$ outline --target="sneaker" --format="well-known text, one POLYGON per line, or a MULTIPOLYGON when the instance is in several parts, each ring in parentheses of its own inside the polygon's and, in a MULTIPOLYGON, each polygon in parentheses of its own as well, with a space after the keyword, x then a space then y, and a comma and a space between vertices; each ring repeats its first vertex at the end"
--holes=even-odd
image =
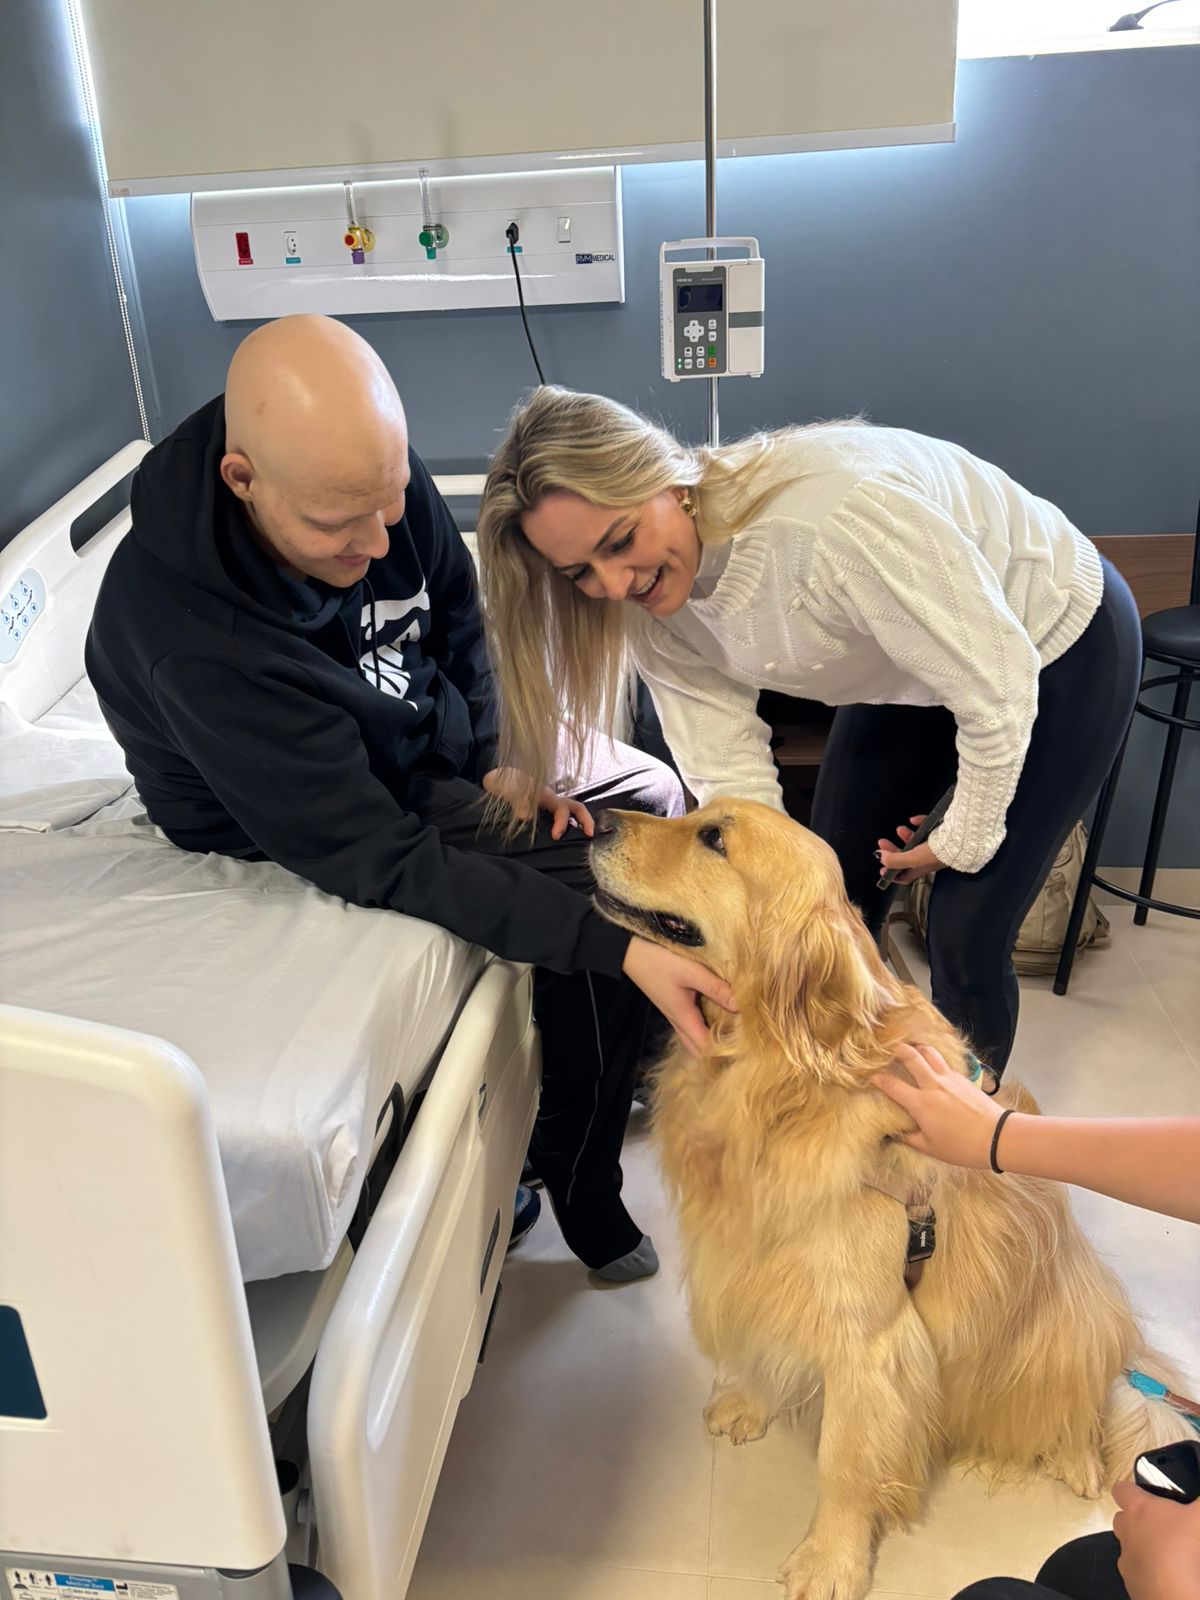
POLYGON ((520 1180, 521 1184, 527 1188, 535 1190, 540 1189, 544 1186, 541 1178, 537 1175, 528 1159, 526 1158, 520 1180))
POLYGON ((541 1208, 540 1198, 536 1192, 522 1184, 518 1186, 515 1199, 512 1230, 507 1248, 511 1249, 532 1229, 539 1217, 541 1208))

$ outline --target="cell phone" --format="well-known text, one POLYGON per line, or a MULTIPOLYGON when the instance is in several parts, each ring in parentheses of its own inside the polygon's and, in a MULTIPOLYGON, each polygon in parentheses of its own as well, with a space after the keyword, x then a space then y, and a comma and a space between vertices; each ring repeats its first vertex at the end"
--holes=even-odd
MULTIPOLYGON (((915 831, 912 838, 904 848, 910 849, 927 840, 930 835, 942 822, 951 803, 956 789, 952 786, 933 808, 915 831)), ((876 886, 881 891, 891 887, 896 881, 903 869, 890 869, 882 873, 876 886)))
POLYGON ((1139 1455, 1134 1465, 1134 1481, 1138 1486, 1155 1495, 1184 1504, 1191 1504, 1200 1498, 1200 1440, 1184 1440, 1170 1446, 1139 1455))

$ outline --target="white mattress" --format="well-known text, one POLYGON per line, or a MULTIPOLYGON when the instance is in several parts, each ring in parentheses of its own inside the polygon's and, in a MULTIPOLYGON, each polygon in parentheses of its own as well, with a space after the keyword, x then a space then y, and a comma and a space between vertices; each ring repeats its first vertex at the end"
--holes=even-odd
MULTIPOLYGON (((433 926, 391 913, 346 906, 272 864, 249 864, 177 850, 126 800, 75 826, 0 827, 0 988, 9 1003, 110 1023, 168 1039, 194 1059, 209 1088, 244 1280, 318 1269, 330 1263, 349 1222, 368 1166, 377 1116, 396 1082, 410 1098, 437 1056, 487 955, 433 926)), ((49 725, 95 728, 85 692, 75 706, 49 714, 49 725)))

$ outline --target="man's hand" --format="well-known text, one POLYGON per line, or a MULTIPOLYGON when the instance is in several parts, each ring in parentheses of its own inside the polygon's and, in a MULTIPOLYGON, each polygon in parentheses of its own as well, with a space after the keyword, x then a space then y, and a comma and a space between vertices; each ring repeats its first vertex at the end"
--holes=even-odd
POLYGON ((554 840, 562 839, 572 819, 590 839, 594 833, 594 822, 589 811, 581 802, 559 795, 548 787, 543 789, 534 801, 532 779, 514 767, 491 770, 482 780, 482 787, 489 793, 506 801, 518 821, 529 821, 535 810, 549 813, 552 817, 551 835, 554 840))
POLYGON ((900 841, 900 846, 885 838, 878 839, 878 853, 883 871, 898 870, 901 874, 897 881, 900 885, 909 884, 920 878, 935 873, 944 865, 934 854, 928 843, 922 843, 913 848, 907 848, 915 830, 925 819, 924 815, 910 817, 911 827, 897 827, 897 836, 900 841))
POLYGON ((1117 1483, 1112 1494, 1119 1508, 1112 1527, 1122 1549, 1117 1566, 1132 1600, 1200 1600, 1200 1500, 1186 1506, 1149 1493, 1131 1482, 1117 1483))
POLYGON ((699 996, 704 995, 729 1011, 737 1011, 737 1006, 731 987, 701 964, 635 935, 630 942, 622 969, 670 1022, 686 1046, 695 1054, 702 1054, 710 1044, 709 1031, 699 1007, 699 996))

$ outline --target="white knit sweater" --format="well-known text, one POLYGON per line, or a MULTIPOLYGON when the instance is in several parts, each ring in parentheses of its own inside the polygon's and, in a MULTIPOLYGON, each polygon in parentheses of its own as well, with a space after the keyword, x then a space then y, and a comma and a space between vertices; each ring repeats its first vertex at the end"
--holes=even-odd
POLYGON ((773 496, 762 516, 725 545, 706 545, 692 599, 672 618, 639 620, 633 654, 659 711, 665 736, 688 786, 701 803, 717 795, 747 796, 783 809, 766 727, 755 711, 760 688, 837 705, 857 703, 945 706, 957 720, 958 783, 952 807, 929 841, 940 861, 963 872, 978 872, 998 850, 1037 712, 1039 673, 1078 640, 1100 603, 1104 576, 1097 550, 1058 510, 959 447, 902 430, 842 425, 805 434, 783 447, 794 453, 797 479, 773 496))

